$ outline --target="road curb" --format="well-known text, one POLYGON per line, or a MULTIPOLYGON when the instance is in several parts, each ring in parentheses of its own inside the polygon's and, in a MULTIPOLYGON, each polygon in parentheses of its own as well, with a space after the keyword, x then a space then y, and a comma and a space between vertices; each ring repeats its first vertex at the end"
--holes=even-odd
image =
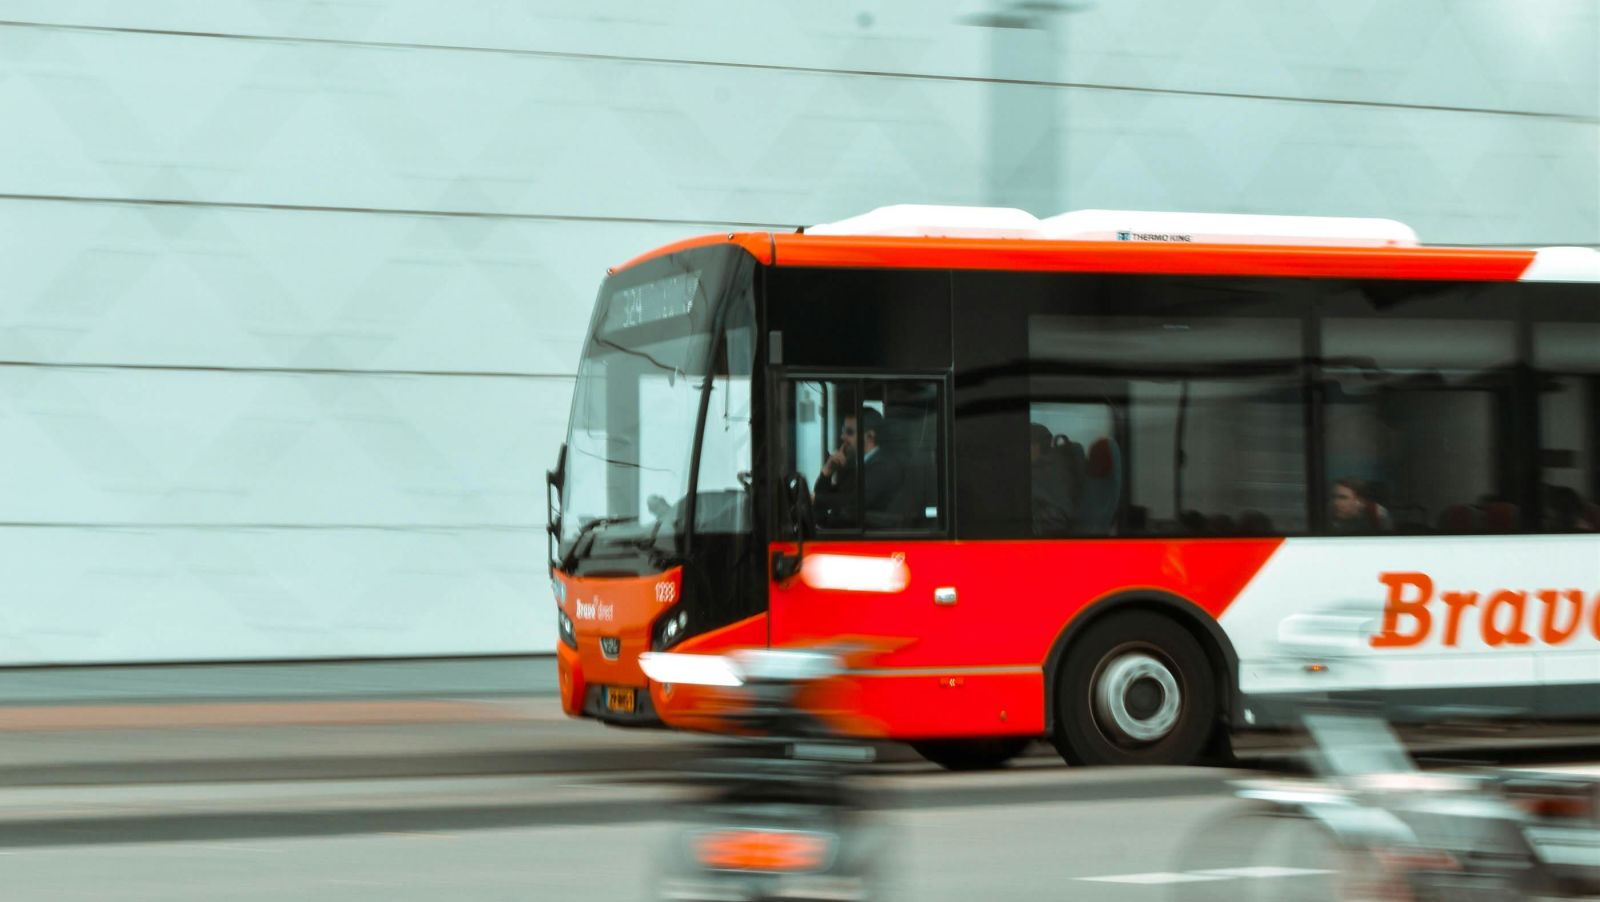
POLYGON ((47 786, 105 786, 239 782, 378 779, 406 777, 508 776, 669 770, 698 756, 690 748, 601 746, 551 749, 472 751, 446 751, 418 754, 369 755, 355 754, 304 755, 251 758, 191 758, 158 760, 98 761, 0 766, 0 789, 47 786))
MULTIPOLYGON (((90 814, 77 817, 43 816, 0 817, 0 848, 197 841, 565 826, 592 826, 677 820, 702 791, 683 783, 640 782, 623 798, 574 799, 569 797, 543 802, 456 804, 364 804, 285 810, 281 807, 231 810, 199 810, 193 802, 161 812, 90 814)), ((1049 780, 1024 779, 1007 786, 1004 772, 976 782, 960 775, 918 775, 916 785, 897 785, 894 777, 867 778, 868 797, 877 810, 892 812, 942 808, 1120 801, 1219 794, 1235 771, 1185 773, 1152 779, 1135 772, 1085 771, 1069 775, 1058 770, 1049 780)))
MULTIPOLYGON (((454 749, 424 752, 295 754, 274 756, 139 758, 120 760, 0 764, 0 789, 40 786, 118 786, 146 784, 235 783, 267 781, 350 780, 425 777, 508 776, 613 774, 620 781, 639 773, 655 774, 676 769, 703 757, 723 755, 715 739, 697 735, 663 733, 660 741, 515 748, 454 749)), ((1512 766, 1600 758, 1600 744, 1569 740, 1539 741, 1485 748, 1446 744, 1412 749, 1426 766, 1512 766)), ((1241 767, 1279 771, 1302 769, 1305 761, 1296 750, 1284 749, 1244 756, 1241 767)), ((884 742, 878 748, 878 760, 891 768, 934 770, 905 746, 884 742)), ((1060 760, 1042 750, 999 774, 1038 769, 1061 770, 1060 760)), ((1128 772, 1148 774, 1149 768, 1128 772)))
POLYGON ((344 727, 479 723, 558 723, 568 721, 557 699, 508 698, 412 697, 298 700, 246 700, 95 704, 42 704, 0 705, 0 733, 81 733, 186 729, 337 726, 344 727))

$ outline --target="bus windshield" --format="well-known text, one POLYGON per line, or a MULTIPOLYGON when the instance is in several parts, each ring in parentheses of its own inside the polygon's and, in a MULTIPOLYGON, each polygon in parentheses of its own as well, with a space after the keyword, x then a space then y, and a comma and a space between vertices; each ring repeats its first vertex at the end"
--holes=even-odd
POLYGON ((753 347, 749 266, 738 265, 743 256, 720 248, 680 253, 634 267, 608 279, 601 292, 578 374, 567 443, 567 470, 562 493, 559 560, 568 571, 639 573, 660 569, 683 553, 697 434, 703 425, 708 436, 699 455, 701 476, 694 514, 698 532, 726 532, 744 529, 750 454, 750 372, 753 347))

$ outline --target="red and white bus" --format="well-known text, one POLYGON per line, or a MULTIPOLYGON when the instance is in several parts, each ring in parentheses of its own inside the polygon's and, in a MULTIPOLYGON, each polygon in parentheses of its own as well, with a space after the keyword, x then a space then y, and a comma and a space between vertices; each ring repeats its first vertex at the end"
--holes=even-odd
POLYGON ((863 637, 898 641, 896 649, 848 676, 854 707, 883 733, 950 767, 994 765, 1044 736, 1072 763, 1184 763, 1224 749, 1232 731, 1283 724, 1289 700, 1310 694, 1387 701, 1399 712, 1437 703, 1485 714, 1600 716, 1600 251, 1578 248, 1527 250, 1423 247, 1408 227, 1386 220, 1081 211, 1041 220, 1019 210, 906 206, 791 233, 736 233, 671 244, 614 269, 602 285, 579 371, 567 442, 551 479, 561 693, 567 713, 622 724, 689 722, 695 693, 646 680, 637 662, 641 651, 709 652, 863 637))

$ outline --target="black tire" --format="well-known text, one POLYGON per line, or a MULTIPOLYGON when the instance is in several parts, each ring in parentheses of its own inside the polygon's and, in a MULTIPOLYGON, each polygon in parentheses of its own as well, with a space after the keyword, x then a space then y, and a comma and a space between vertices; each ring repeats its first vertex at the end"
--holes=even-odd
POLYGON ((1135 610, 1111 614, 1090 626, 1068 646, 1056 676, 1054 745, 1065 761, 1074 765, 1177 765, 1199 762, 1211 746, 1218 723, 1217 685, 1207 655, 1193 635, 1172 619, 1152 611, 1135 610))
POLYGON ((993 769, 1001 767, 1024 751, 1032 740, 1026 737, 994 737, 996 738, 923 740, 909 743, 913 749, 926 760, 951 771, 968 771, 993 769))

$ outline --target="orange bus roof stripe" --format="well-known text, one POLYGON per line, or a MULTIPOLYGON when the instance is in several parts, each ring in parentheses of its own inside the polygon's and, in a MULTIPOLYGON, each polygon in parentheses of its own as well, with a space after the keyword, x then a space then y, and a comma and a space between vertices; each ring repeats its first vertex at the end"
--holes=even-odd
POLYGON ((660 247, 612 269, 613 274, 664 255, 725 243, 741 247, 763 265, 793 267, 983 270, 1029 272, 1100 272, 1104 273, 1489 281, 1516 281, 1536 258, 1533 250, 1432 247, 1416 248, 1386 248, 1120 242, 811 235, 787 233, 745 232, 704 235, 660 247))
POLYGON ((724 233, 698 236, 673 243, 642 254, 620 265, 611 268, 610 273, 614 274, 655 258, 696 248, 725 243, 734 244, 744 249, 764 265, 771 265, 773 256, 772 247, 773 236, 767 232, 724 233))
POLYGON ((1051 272, 1103 272, 1107 273, 1515 281, 1535 259, 1532 250, 1453 248, 1368 248, 1226 244, 1189 245, 1147 242, 1093 242, 1071 241, 774 235, 777 266, 952 269, 1051 272))

